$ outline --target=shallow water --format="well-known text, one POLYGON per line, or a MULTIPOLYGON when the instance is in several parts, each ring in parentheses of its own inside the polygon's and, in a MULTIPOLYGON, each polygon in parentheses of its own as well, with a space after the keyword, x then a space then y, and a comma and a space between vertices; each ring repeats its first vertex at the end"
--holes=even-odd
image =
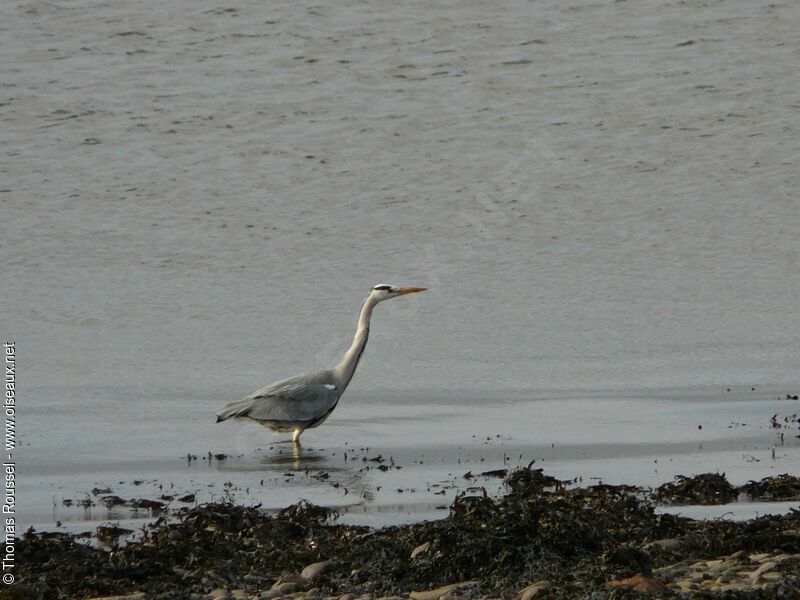
MULTIPOLYGON (((421 402, 417 392, 379 398, 354 392, 324 427, 306 432, 301 450, 252 422, 214 423, 184 399, 172 398, 169 404, 176 410, 160 414, 160 427, 143 428, 136 414, 158 410, 158 398, 97 420, 88 434, 76 422, 61 433, 86 442, 65 451, 58 438, 35 437, 22 453, 33 472, 23 479, 26 514, 36 527, 52 527, 57 520, 70 530, 81 531, 107 520, 129 523, 152 517, 148 511, 133 512, 124 508, 104 509, 90 489, 105 488, 125 499, 195 494, 197 502, 227 499, 277 509, 302 499, 339 509, 343 521, 376 525, 443 517, 457 493, 502 493, 502 478, 482 474, 495 469, 511 469, 533 463, 554 476, 586 485, 600 482, 655 486, 683 473, 724 472, 733 484, 796 470, 800 455, 796 421, 779 430, 764 422, 764 414, 797 414, 798 401, 776 399, 769 389, 756 393, 726 393, 723 401, 716 392, 657 395, 574 395, 531 397, 508 394, 498 399, 439 394, 421 402), (76 504, 87 496, 99 505, 86 510, 76 504), (63 506, 64 498, 73 499, 73 506, 63 506), (210 455, 221 453, 228 455, 221 460, 210 455)), ((719 513, 737 513, 731 504, 719 513)), ((692 507, 680 507, 682 513, 692 515, 692 507)), ((171 507, 186 505, 173 499, 171 507)), ((764 504, 762 511, 777 510, 764 504)))
MULTIPOLYGON (((275 507, 303 497, 338 504, 352 502, 327 483, 284 481, 267 432, 241 424, 212 425, 215 409, 277 378, 334 364, 350 342, 358 305, 370 286, 382 282, 428 286, 428 293, 387 303, 377 308, 369 347, 340 409, 305 441, 313 468, 339 469, 336 481, 373 496, 366 519, 387 522, 406 512, 433 515, 440 496, 412 501, 385 490, 426 486, 479 464, 535 458, 555 474, 657 484, 678 472, 724 469, 738 481, 770 475, 784 463, 760 455, 777 443, 768 423, 773 413, 798 410, 774 399, 798 391, 800 217, 796 31, 800 5, 735 2, 539 2, 341 3, 176 1, 158 4, 122 1, 34 2, 5 4, 0 21, 0 133, 5 315, 2 335, 18 343, 20 520, 46 526, 67 518, 59 502, 101 482, 154 480, 220 495, 225 479, 251 490, 261 470, 275 481, 255 498, 275 507), (404 469, 361 475, 341 458, 345 445, 395 455, 404 469), (223 463, 186 465, 180 456, 211 451, 234 455, 223 463)), ((786 464, 797 446, 787 435, 786 464)))

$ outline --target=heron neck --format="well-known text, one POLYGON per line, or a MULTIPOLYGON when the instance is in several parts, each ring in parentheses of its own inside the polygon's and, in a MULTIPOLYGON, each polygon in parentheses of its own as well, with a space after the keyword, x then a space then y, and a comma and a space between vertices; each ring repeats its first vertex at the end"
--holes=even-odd
POLYGON ((369 297, 363 303, 359 316, 357 329, 351 346, 333 372, 337 381, 337 385, 340 394, 343 393, 353 376, 368 340, 370 321, 373 309, 377 303, 373 298, 369 297))

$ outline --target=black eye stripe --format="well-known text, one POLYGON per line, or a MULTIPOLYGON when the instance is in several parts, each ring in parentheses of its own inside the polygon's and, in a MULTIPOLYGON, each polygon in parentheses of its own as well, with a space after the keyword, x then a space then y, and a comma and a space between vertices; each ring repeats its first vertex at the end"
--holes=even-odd
POLYGON ((392 286, 388 285, 378 285, 373 288, 375 290, 386 290, 386 291, 390 290, 392 286))

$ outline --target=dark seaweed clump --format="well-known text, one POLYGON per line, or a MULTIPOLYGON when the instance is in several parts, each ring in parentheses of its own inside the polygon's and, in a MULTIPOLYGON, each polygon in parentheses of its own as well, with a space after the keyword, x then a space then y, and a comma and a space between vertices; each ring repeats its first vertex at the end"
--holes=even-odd
POLYGON ((663 484, 654 491, 653 497, 659 504, 686 505, 690 504, 711 505, 725 504, 736 499, 738 495, 737 489, 727 481, 724 474, 708 473, 691 477, 680 475, 676 476, 673 482, 663 484))
MULTIPOLYGON (((209 504, 182 510, 177 520, 160 519, 147 529, 141 540, 107 550, 93 547, 71 536, 28 531, 19 542, 17 584, 0 592, 0 597, 36 598, 85 597, 142 592, 149 598, 187 599, 220 587, 244 589, 255 594, 312 563, 329 559, 333 563, 314 583, 320 597, 348 592, 378 596, 397 595, 461 581, 476 581, 479 595, 512 597, 519 589, 533 581, 550 580, 545 598, 612 598, 637 597, 630 589, 609 586, 610 581, 643 576, 680 561, 707 559, 739 551, 800 553, 800 511, 743 522, 694 520, 656 512, 653 503, 635 488, 606 485, 569 489, 536 470, 522 469, 508 474, 509 495, 495 500, 482 494, 457 496, 447 519, 377 530, 337 524, 328 510, 303 502, 271 516, 257 508, 228 504, 209 504)), ((800 584, 800 560, 784 562, 781 568, 782 587, 727 594, 726 598, 783 598, 800 584)), ((674 597, 665 588, 660 597, 674 597)))
POLYGON ((800 500, 800 478, 787 474, 765 478, 760 481, 751 481, 744 485, 741 489, 750 499, 757 500, 787 501, 794 500, 800 500))

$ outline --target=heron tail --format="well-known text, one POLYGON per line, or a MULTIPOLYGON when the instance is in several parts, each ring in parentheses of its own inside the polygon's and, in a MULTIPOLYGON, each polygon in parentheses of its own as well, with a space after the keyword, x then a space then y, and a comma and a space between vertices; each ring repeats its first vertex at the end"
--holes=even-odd
POLYGON ((231 402, 225 406, 216 413, 218 423, 234 417, 245 417, 249 415, 251 408, 252 400, 247 399, 231 402))

